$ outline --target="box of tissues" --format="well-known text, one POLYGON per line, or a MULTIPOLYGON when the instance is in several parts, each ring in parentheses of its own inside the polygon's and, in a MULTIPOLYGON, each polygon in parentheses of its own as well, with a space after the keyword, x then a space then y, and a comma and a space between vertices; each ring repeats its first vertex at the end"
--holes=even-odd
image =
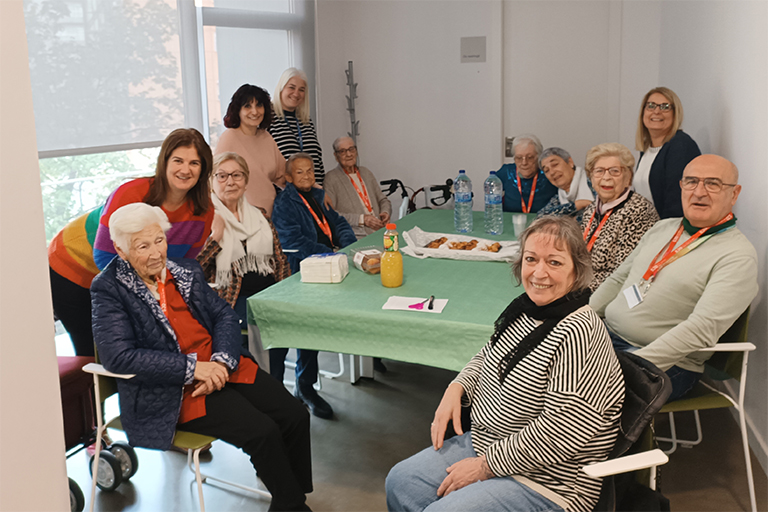
POLYGON ((347 275, 349 270, 347 255, 343 253, 324 253, 310 256, 300 262, 301 281, 309 283, 340 283, 347 275))

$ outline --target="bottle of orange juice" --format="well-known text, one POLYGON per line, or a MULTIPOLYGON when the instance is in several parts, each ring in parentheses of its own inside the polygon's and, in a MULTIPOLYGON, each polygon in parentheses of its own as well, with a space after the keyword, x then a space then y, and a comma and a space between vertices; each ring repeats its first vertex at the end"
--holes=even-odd
POLYGON ((402 285, 403 279, 403 265, 402 256, 399 250, 398 232, 394 223, 390 223, 386 225, 386 230, 384 236, 384 253, 381 258, 381 280, 384 287, 394 288, 402 285))

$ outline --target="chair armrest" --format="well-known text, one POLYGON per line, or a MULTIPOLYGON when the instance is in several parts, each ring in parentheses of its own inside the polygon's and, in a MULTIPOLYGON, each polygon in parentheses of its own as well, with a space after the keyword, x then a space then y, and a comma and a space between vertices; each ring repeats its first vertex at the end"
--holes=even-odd
POLYGON ((118 374, 107 371, 101 364, 93 363, 89 363, 81 369, 85 372, 97 375, 116 378, 125 379, 130 379, 136 376, 133 374, 118 374))
POLYGON ((722 343, 718 343, 714 346, 698 350, 698 352, 748 352, 752 351, 756 349, 755 345, 749 342, 726 342, 722 343))
POLYGON ((669 460, 666 454, 659 449, 655 449, 639 453, 585 466, 581 469, 589 476, 597 478, 634 471, 660 465, 666 464, 669 460))

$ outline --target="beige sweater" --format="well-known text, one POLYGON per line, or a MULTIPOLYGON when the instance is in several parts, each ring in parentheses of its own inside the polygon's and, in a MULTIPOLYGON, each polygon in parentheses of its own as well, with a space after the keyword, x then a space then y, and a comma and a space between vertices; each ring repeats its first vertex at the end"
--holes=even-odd
POLYGON ((273 183, 282 188, 285 184, 286 161, 283 157, 271 135, 264 130, 259 129, 255 136, 246 135, 239 129, 227 129, 221 136, 217 145, 215 153, 234 152, 243 157, 248 165, 250 174, 245 194, 246 198, 251 205, 264 209, 270 217, 276 194, 273 183))
MULTIPOLYGON (((361 239, 374 231, 362 224, 362 217, 367 211, 347 175, 339 165, 326 174, 324 185, 326 193, 333 203, 335 210, 348 221, 352 227, 357 238, 361 239)), ((392 208, 390 200, 384 195, 378 182, 372 172, 365 167, 359 166, 359 171, 368 193, 374 215, 378 217, 382 211, 391 214, 392 208)))
MULTIPOLYGON (((623 290, 639 282, 656 254, 667 244, 680 224, 680 217, 660 221, 647 232, 635 249, 592 295, 590 305, 599 315, 604 317, 609 328, 632 344, 641 348, 635 353, 653 363, 664 371, 675 365, 690 371, 703 372, 703 366, 709 355, 694 353, 699 349, 712 346, 747 308, 758 292, 756 250, 743 234, 735 227, 713 236, 698 247, 661 270, 641 304, 629 310, 623 290)), ((690 236, 683 231, 678 246, 690 236)))

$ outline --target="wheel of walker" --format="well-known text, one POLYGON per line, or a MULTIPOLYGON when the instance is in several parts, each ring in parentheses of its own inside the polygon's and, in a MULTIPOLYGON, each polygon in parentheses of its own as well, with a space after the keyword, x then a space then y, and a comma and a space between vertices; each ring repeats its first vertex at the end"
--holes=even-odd
POLYGON ((138 459, 136 454, 134 448, 127 443, 123 442, 114 442, 108 449, 118 460, 121 468, 122 480, 126 481, 132 477, 136 472, 138 468, 138 459))
POLYGON ((73 479, 69 478, 69 486, 70 508, 70 512, 83 512, 85 504, 85 499, 82 491, 77 483, 73 479))
MULTIPOLYGON (((100 454, 99 463, 96 479, 96 484, 102 491, 111 492, 115 490, 122 482, 122 476, 121 465, 116 456, 107 450, 102 450, 100 454)), ((91 459, 89 468, 93 479, 93 465, 94 455, 91 459)))

